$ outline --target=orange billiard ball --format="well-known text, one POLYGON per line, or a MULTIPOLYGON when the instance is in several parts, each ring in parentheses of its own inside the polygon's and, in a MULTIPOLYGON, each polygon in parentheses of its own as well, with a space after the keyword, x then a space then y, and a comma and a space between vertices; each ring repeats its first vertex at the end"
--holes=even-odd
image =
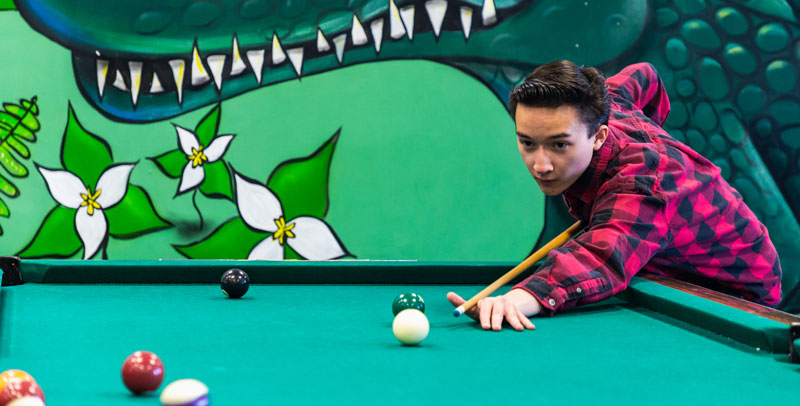
POLYGON ((36 382, 32 376, 26 372, 21 370, 12 369, 0 373, 0 406, 5 406, 11 403, 17 399, 34 397, 41 399, 41 404, 45 404, 45 397, 41 388, 36 382))
POLYGON ((126 387, 134 394, 140 394, 157 390, 163 381, 165 372, 163 364, 159 357, 152 352, 144 351, 136 351, 125 359, 122 368, 122 380, 126 387))

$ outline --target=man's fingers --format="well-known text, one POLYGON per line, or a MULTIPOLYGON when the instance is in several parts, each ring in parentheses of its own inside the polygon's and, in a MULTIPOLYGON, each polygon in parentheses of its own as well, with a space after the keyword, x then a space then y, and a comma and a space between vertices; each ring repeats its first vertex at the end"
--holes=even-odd
POLYGON ((512 304, 508 304, 506 307, 505 316, 506 320, 511 327, 518 331, 523 331, 524 329, 523 325, 518 316, 519 313, 516 307, 512 304))
POLYGON ((520 321, 521 321, 525 328, 532 330, 535 330, 535 326, 534 323, 532 323, 528 317, 524 315, 521 311, 517 310, 517 314, 520 321))
POLYGON ((460 295, 459 295, 454 292, 448 292, 446 296, 448 300, 453 306, 457 307, 466 302, 465 301, 460 295))
POLYGON ((478 302, 479 306, 480 317, 479 317, 481 325, 483 329, 487 330, 491 328, 491 320, 493 304, 494 304, 492 300, 484 299, 478 302))
POLYGON ((502 328, 502 324, 505 317, 505 303, 501 300, 494 300, 492 312, 491 324, 494 331, 498 331, 502 328))

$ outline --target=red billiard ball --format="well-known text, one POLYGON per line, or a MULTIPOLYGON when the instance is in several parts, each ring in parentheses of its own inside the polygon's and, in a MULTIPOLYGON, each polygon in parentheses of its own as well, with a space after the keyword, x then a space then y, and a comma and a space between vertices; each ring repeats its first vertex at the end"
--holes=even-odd
POLYGON ((31 375, 26 372, 19 370, 8 370, 0 374, 0 406, 5 406, 17 399, 34 397, 40 399, 43 405, 45 401, 45 397, 41 388, 36 382, 31 375))
POLYGON ((162 361, 154 353, 146 351, 136 351, 127 358, 123 364, 122 369, 122 379, 126 387, 135 394, 140 394, 157 390, 163 381, 164 375, 164 367, 162 361))

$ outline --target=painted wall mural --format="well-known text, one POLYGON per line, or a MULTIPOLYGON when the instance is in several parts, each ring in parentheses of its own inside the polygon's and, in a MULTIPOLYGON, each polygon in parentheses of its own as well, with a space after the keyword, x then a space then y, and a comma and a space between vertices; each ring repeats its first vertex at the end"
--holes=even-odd
POLYGON ((595 66, 610 75, 630 63, 646 61, 656 66, 668 89, 673 109, 666 124, 669 133, 714 161, 768 227, 783 260, 787 298, 784 308, 800 310, 800 250, 794 238, 800 231, 800 123, 798 2, 785 0, 739 1, 707 0, 463 0, 171 0, 127 2, 108 0, 0 0, 0 100, 6 101, 0 117, 0 219, 2 251, 30 257, 87 258, 349 258, 440 260, 518 260, 572 222, 558 199, 545 198, 528 177, 514 145, 514 126, 504 104, 510 89, 538 65, 560 58, 595 66))

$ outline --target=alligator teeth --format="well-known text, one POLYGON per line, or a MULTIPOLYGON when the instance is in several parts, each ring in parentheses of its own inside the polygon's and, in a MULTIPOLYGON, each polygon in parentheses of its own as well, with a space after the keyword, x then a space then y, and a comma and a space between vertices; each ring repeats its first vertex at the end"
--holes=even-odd
POLYGON ((321 29, 318 28, 317 43, 317 49, 320 53, 329 51, 330 49, 330 45, 324 36, 324 35, 321 30, 321 29))
POLYGON ((141 86, 141 81, 143 62, 129 61, 128 65, 131 79, 131 93, 133 105, 136 106, 138 99, 139 93, 141 86))
POLYGON ((222 81, 223 80, 222 76, 226 55, 211 55, 207 57, 208 65, 217 88, 218 92, 221 91, 222 81))
POLYGON ((440 34, 441 29, 446 12, 447 8, 447 2, 444 0, 430 0, 425 3, 425 6, 436 37, 438 38, 440 34))
POLYGON ((263 68, 264 59, 265 53, 265 49, 260 49, 256 50, 251 50, 246 52, 247 57, 256 77, 258 84, 262 83, 261 82, 261 76, 263 68))
POLYGON ((368 40, 367 36, 364 30, 362 25, 355 14, 354 14, 352 18, 351 39, 354 46, 360 46, 366 44, 368 40))
POLYGON ((482 9, 482 16, 483 24, 487 26, 493 24, 497 22, 497 16, 496 11, 495 4, 494 0, 485 0, 482 9))
POLYGON ((159 80, 157 75, 154 71, 153 74, 153 78, 151 83, 150 92, 148 93, 160 93, 164 91, 164 89, 159 80))
POLYGON ((400 14, 402 18, 403 23, 404 23, 409 40, 413 40, 414 15, 415 11, 415 7, 413 6, 407 6, 400 10, 400 14))
POLYGON ((287 50, 290 61, 296 72, 298 77, 302 77, 303 55, 303 48, 297 48, 287 50))
POLYGON ((125 83, 124 79, 120 72, 117 69, 116 73, 116 77, 113 86, 120 90, 125 92, 130 91, 125 83))
POLYGON ((243 72, 246 68, 245 64, 241 57, 237 37, 235 36, 233 37, 232 56, 232 63, 230 75, 234 76, 243 72))
POLYGON ((345 44, 346 44, 347 34, 341 34, 333 39, 335 50, 336 55, 339 62, 341 64, 343 60, 343 56, 345 44))
POLYGON ((373 21, 370 26, 372 35, 374 40, 376 53, 379 53, 381 48, 382 43, 383 27, 383 19, 378 19, 373 21))
POLYGON ((199 55, 199 52, 196 45, 193 47, 192 68, 191 84, 196 86, 204 83, 210 80, 210 78, 207 72, 199 55))
POLYGON ((99 98, 102 99, 109 65, 109 61, 97 59, 96 63, 97 83, 99 95, 99 98))
POLYGON ((185 71, 185 61, 181 59, 177 59, 169 61, 176 87, 178 98, 178 103, 182 105, 182 91, 184 79, 185 71))
POLYGON ((405 29, 398 9, 394 1, 395 0, 390 0, 390 36, 394 39, 398 39, 405 35, 405 29))
POLYGON ((273 34, 272 58, 273 65, 277 65, 281 63, 286 60, 286 55, 283 50, 279 41, 276 34, 273 34))
POLYGON ((461 7, 460 12, 461 21, 463 30, 465 36, 465 40, 469 38, 471 29, 472 21, 473 10, 469 7, 461 7))

